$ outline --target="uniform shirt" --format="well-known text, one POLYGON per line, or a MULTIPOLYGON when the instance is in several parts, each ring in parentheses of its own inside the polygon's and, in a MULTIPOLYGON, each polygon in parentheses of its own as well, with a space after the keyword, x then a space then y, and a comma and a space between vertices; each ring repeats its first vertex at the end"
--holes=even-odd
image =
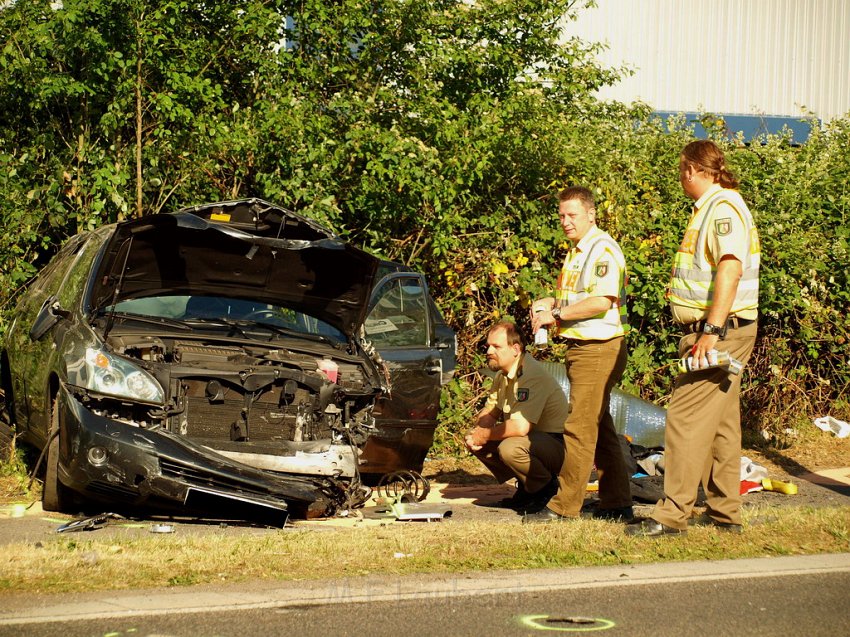
POLYGON ((594 225, 567 255, 558 279, 556 304, 561 307, 577 303, 589 297, 612 297, 616 300, 610 309, 590 318, 573 321, 558 321, 558 333, 561 337, 583 340, 606 340, 626 334, 629 330, 628 317, 625 305, 625 294, 626 266, 623 254, 617 243, 605 232, 594 225))
MULTIPOLYGON (((728 203, 720 201, 711 212, 712 219, 708 220, 709 234, 706 244, 706 257, 709 263, 716 265, 723 256, 731 255, 743 264, 747 262, 747 257, 751 250, 751 239, 744 221, 737 210, 728 203)), ((675 323, 687 324, 706 319, 708 315, 708 309, 704 310, 677 304, 671 300, 670 306, 675 323)), ((718 184, 712 184, 695 203, 693 217, 722 187, 718 184)), ((695 242, 698 230, 690 229, 686 233, 679 251, 688 249, 688 241, 695 242)), ((743 319, 753 320, 757 318, 758 309, 750 309, 735 312, 735 315, 743 319)))
POLYGON ((516 367, 508 373, 498 372, 495 378, 485 408, 492 410, 497 409, 502 412, 502 422, 509 420, 518 413, 530 423, 532 431, 560 434, 564 433, 566 420, 569 413, 569 402, 561 387, 552 375, 548 373, 542 365, 529 354, 525 353, 516 367))

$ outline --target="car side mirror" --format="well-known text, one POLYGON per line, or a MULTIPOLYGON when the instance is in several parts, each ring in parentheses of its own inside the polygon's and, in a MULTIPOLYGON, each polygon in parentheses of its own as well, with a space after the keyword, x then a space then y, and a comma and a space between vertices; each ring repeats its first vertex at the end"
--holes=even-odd
POLYGON ((55 296, 51 296, 46 299, 38 313, 29 332, 30 339, 34 341, 38 341, 62 319, 68 319, 71 313, 61 308, 59 303, 55 296))

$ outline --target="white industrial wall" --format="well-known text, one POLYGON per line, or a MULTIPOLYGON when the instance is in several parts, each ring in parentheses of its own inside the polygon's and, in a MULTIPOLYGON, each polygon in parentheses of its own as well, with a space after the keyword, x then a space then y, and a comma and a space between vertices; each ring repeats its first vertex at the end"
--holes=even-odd
POLYGON ((577 21, 565 24, 565 37, 576 36, 586 41, 605 42, 611 47, 598 59, 607 66, 627 64, 636 70, 633 76, 600 91, 599 97, 628 103, 639 100, 660 111, 799 116, 808 113, 827 120, 850 113, 850 0, 598 0, 598 7, 580 10, 577 21))

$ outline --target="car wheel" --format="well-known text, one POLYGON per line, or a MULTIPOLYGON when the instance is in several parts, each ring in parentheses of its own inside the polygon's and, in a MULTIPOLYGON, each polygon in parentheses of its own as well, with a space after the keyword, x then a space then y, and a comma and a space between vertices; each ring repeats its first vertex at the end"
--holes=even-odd
POLYGON ((58 400, 54 398, 51 410, 51 428, 46 458, 45 475, 42 492, 42 507, 44 511, 68 512, 73 500, 69 489, 63 485, 59 479, 59 448, 61 432, 59 417, 58 400))
POLYGON ((0 353, 0 453, 3 459, 7 458, 12 445, 13 433, 12 397, 10 388, 11 384, 8 373, 8 363, 6 357, 0 353))

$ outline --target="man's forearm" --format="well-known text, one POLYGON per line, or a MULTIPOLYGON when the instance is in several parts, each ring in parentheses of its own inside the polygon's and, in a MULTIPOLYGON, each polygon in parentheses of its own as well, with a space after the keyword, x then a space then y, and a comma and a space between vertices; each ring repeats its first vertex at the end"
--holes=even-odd
POLYGON ((498 424, 501 413, 497 413, 487 409, 480 411, 476 419, 475 426, 483 428, 491 429, 498 424))
POLYGON ((523 436, 527 435, 530 430, 530 424, 522 420, 514 419, 510 419, 492 427, 490 434, 490 440, 502 440, 506 438, 523 436))

